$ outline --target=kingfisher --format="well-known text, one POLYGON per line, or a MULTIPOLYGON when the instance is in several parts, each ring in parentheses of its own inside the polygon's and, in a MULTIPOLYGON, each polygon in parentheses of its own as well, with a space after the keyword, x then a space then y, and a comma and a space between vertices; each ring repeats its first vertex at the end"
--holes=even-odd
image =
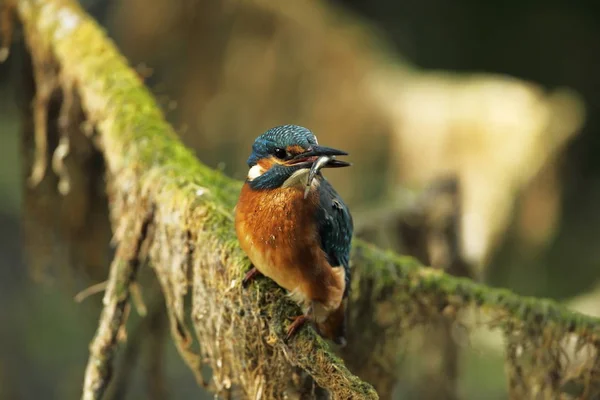
POLYGON ((302 309, 302 314, 294 318, 287 330, 286 342, 306 323, 310 322, 322 336, 340 345, 345 345, 346 316, 351 274, 349 266, 349 259, 353 229, 353 220, 348 208, 339 195, 322 174, 321 169, 347 167, 350 163, 335 158, 349 154, 343 151, 319 145, 316 137, 309 129, 295 125, 282 125, 268 130, 254 141, 251 154, 247 161, 249 171, 235 208, 235 226, 240 245, 251 261, 252 266, 243 279, 244 287, 258 275, 264 275, 286 290, 291 297, 302 309))

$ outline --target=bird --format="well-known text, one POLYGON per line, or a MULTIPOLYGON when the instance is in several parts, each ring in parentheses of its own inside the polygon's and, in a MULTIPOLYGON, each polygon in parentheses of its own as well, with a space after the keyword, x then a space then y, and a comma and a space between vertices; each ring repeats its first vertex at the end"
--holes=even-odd
POLYGON ((302 309, 302 314, 295 317, 287 330, 285 341, 289 340, 309 321, 320 335, 341 346, 346 346, 346 324, 351 275, 350 266, 350 255, 353 230, 353 219, 347 206, 331 184, 323 176, 321 169, 347 167, 352 164, 335 158, 349 154, 343 151, 319 145, 316 136, 307 128, 296 125, 283 125, 271 128, 255 139, 247 162, 249 169, 235 208, 235 229, 241 247, 251 261, 252 266, 243 279, 244 288, 258 276, 266 276, 286 290, 288 294, 302 309))

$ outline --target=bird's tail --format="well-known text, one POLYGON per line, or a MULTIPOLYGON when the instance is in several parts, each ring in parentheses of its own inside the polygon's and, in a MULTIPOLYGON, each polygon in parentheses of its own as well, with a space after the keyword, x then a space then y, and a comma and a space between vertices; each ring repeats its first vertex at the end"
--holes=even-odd
POLYGON ((345 346, 346 342, 346 319, 347 299, 344 299, 338 308, 332 313, 321 323, 317 323, 317 329, 321 335, 333 341, 340 346, 345 346))

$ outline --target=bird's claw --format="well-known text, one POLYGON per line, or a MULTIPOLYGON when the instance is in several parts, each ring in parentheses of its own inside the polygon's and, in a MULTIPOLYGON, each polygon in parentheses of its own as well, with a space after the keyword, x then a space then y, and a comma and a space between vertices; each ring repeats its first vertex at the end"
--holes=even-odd
POLYGON ((243 279, 242 282, 242 287, 246 288, 258 275, 262 275, 258 269, 255 268, 257 267, 252 267, 246 274, 243 279))
POLYGON ((286 342, 290 340, 297 332, 300 329, 304 326, 309 319, 305 315, 301 315, 291 319, 293 319, 293 321, 289 327, 288 327, 285 340, 286 342))

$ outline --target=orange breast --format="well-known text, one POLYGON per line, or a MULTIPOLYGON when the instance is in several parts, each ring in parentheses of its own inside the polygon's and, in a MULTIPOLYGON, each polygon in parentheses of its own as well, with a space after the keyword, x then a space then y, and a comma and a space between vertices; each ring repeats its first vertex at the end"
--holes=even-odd
POLYGON ((315 192, 304 200, 302 188, 292 187, 273 190, 254 191, 246 183, 242 189, 239 201, 236 207, 236 231, 242 248, 259 271, 273 280, 280 286, 302 298, 297 300, 311 300, 329 303, 333 286, 339 286, 339 279, 335 277, 320 246, 320 241, 315 220, 315 213, 318 199, 315 192))

